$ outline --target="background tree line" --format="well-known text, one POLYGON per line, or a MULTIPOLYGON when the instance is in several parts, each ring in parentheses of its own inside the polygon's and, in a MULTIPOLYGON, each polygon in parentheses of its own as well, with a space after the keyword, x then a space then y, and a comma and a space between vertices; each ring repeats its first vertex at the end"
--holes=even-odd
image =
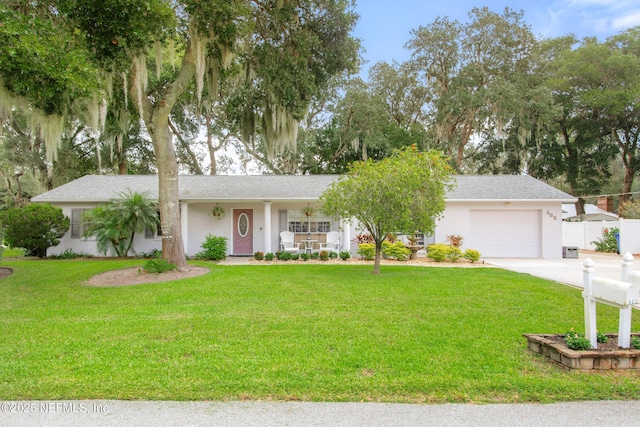
POLYGON ((328 120, 312 132, 310 137, 302 143, 300 170, 313 173, 342 172, 349 160, 386 157, 391 148, 413 144, 423 148, 436 148, 446 153, 457 173, 485 173, 528 174, 551 183, 578 197, 607 193, 620 194, 620 202, 628 201, 636 187, 634 182, 638 169, 638 134, 640 130, 640 28, 632 28, 601 42, 593 38, 577 40, 572 36, 550 39, 537 38, 524 22, 522 13, 506 9, 501 15, 484 8, 471 10, 466 24, 443 18, 413 31, 405 47, 412 52, 411 59, 403 63, 378 63, 371 67, 367 81, 357 78, 346 81, 344 90, 331 106, 328 120))
POLYGON ((97 4, 85 0, 37 1, 11 0, 0 6, 0 43, 0 116, 0 168, 4 206, 25 204, 30 196, 88 173, 160 173, 159 161, 175 155, 175 171, 197 174, 236 171, 244 173, 344 173, 351 161, 386 158, 394 149, 411 145, 444 151, 457 173, 526 173, 549 182, 576 196, 622 192, 621 201, 629 199, 638 169, 638 139, 640 114, 636 106, 640 91, 640 28, 632 28, 603 41, 567 36, 548 40, 534 35, 521 13, 506 8, 501 14, 482 7, 471 10, 467 23, 442 17, 413 31, 406 45, 412 58, 404 63, 374 63, 366 79, 356 76, 358 42, 348 35, 356 20, 351 1, 302 1, 167 2, 155 0, 133 7, 125 0, 110 0, 97 4), (161 112, 163 119, 161 136, 155 122, 161 112))

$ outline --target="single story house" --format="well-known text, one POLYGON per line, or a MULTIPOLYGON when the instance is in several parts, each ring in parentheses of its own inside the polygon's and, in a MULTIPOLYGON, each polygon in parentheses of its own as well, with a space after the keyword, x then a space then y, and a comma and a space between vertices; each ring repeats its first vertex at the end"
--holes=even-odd
MULTIPOLYGON (((359 232, 358 225, 341 219, 325 217, 316 209, 313 215, 306 216, 305 207, 317 207, 318 198, 329 185, 338 179, 338 175, 268 176, 203 176, 179 176, 179 194, 183 240, 187 255, 196 255, 207 234, 227 237, 229 255, 250 255, 257 251, 274 252, 280 248, 280 231, 293 231, 297 243, 309 239, 316 249, 330 231, 340 231, 340 248, 354 252, 358 249, 351 239, 359 232), (215 207, 225 215, 216 217, 211 214, 215 207)), ((457 175, 457 187, 447 194, 446 209, 429 242, 444 242, 447 235, 455 234, 463 237, 463 248, 479 249, 483 257, 507 257, 562 258, 562 203, 575 203, 575 198, 534 178, 523 175, 457 175)), ((145 194, 150 198, 158 199, 158 176, 112 175, 88 175, 33 198, 32 202, 48 202, 61 208, 71 220, 71 227, 58 246, 49 250, 50 255, 68 250, 97 254, 95 240, 82 238, 82 213, 129 190, 145 194)), ((139 253, 161 248, 161 235, 141 232, 134 241, 135 251, 139 253)))

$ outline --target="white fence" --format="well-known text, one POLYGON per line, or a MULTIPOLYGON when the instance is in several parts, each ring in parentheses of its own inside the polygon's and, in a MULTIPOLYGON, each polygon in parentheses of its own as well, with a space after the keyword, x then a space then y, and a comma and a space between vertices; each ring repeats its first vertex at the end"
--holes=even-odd
POLYGON ((578 247, 580 249, 589 249, 594 250, 595 246, 592 242, 601 238, 603 229, 619 228, 620 238, 620 253, 623 254, 629 252, 633 254, 640 254, 640 220, 629 220, 621 219, 617 221, 603 221, 563 222, 563 233, 562 246, 578 247))

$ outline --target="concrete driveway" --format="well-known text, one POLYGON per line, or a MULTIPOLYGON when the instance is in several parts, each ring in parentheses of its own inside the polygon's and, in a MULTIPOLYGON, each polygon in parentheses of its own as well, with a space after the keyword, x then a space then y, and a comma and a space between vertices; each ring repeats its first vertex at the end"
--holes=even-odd
MULTIPOLYGON (((604 277, 612 279, 620 280, 621 276, 623 257, 617 254, 613 254, 590 252, 579 252, 579 259, 530 259, 520 258, 516 259, 502 258, 492 258, 485 260, 486 263, 500 267, 515 272, 524 273, 580 288, 583 288, 583 264, 588 257, 594 262, 595 274, 596 277, 604 277)), ((637 269, 640 264, 640 261, 635 260, 634 264, 637 269)))

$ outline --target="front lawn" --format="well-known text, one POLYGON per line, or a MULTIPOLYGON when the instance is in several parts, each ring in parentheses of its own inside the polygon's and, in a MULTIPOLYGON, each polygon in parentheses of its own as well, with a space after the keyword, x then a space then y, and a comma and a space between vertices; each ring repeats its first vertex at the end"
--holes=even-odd
MULTIPOLYGON (((43 399, 287 400, 421 402, 543 402, 595 399, 632 399, 640 397, 640 372, 579 373, 565 371, 528 351, 522 333, 563 333, 572 327, 583 330, 583 304, 579 290, 529 276, 488 268, 468 269, 384 266, 380 276, 371 275, 371 266, 341 265, 286 265, 220 266, 210 263, 195 263, 212 268, 208 275, 182 281, 115 288, 93 288, 82 285, 91 275, 111 269, 141 265, 144 261, 15 261, 4 261, 2 266, 14 268, 14 274, 0 281, 0 400, 43 399)), ((605 332, 617 332, 617 310, 598 304, 598 328, 605 332)), ((640 314, 635 310, 632 329, 640 331, 640 314)))

